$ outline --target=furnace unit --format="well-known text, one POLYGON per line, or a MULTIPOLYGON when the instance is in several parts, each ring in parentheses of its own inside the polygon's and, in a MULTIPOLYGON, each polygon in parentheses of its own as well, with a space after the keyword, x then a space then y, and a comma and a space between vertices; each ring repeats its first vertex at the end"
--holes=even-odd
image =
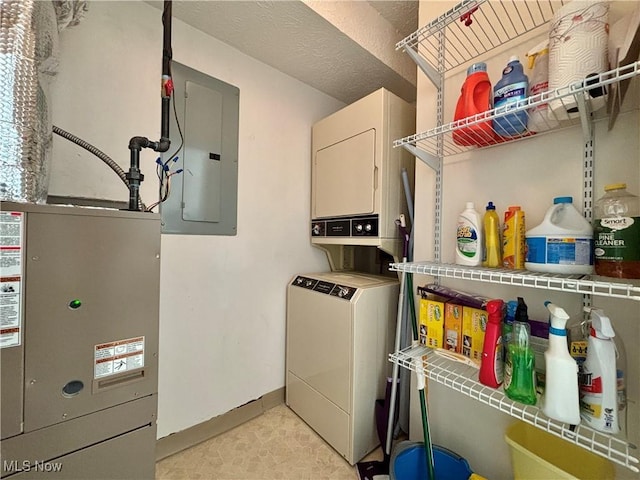
POLYGON ((2 276, 0 287, 2 318, 0 341, 1 389, 1 428, 2 478, 91 479, 153 479, 155 475, 155 451, 157 406, 160 243, 160 220, 158 215, 138 212, 2 202, 0 215, 2 276))

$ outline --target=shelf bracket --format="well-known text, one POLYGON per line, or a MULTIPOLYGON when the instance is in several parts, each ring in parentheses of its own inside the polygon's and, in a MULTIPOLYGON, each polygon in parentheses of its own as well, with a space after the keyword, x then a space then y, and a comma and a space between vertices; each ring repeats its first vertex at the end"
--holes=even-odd
POLYGON ((401 146, 408 151, 413 155, 421 160, 428 166, 436 172, 439 172, 440 168, 440 163, 438 157, 432 155, 410 144, 405 144, 401 146))
POLYGON ((424 59, 417 51, 410 47, 406 47, 405 51, 414 61, 423 72, 431 81, 436 88, 438 88, 440 84, 441 74, 424 59))
POLYGON ((592 137, 592 133, 591 112, 590 103, 586 101, 585 97, 585 93, 581 92, 573 96, 577 102, 583 133, 584 140, 586 144, 591 141, 592 137))

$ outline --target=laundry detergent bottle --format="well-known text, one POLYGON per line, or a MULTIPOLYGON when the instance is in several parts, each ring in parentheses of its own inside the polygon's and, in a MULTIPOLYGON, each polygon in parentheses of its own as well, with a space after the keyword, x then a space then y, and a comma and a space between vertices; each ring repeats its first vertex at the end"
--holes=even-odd
POLYGON ((527 111, 523 110, 509 114, 505 116, 498 116, 502 111, 496 110, 503 106, 507 111, 516 107, 517 102, 527 98, 529 81, 527 76, 524 74, 522 65, 519 61, 517 56, 512 56, 504 69, 501 80, 496 83, 494 87, 494 105, 496 117, 493 121, 494 130, 500 137, 510 137, 517 136, 525 132, 528 120, 527 111))
MULTIPOLYGON (((487 63, 479 62, 470 66, 467 71, 467 77, 461 88, 461 94, 457 102, 453 121, 459 121, 485 112, 491 109, 492 87, 487 72, 487 63)), ((458 145, 465 146, 485 146, 494 143, 494 136, 491 120, 468 125, 464 125, 452 132, 453 141, 458 145)), ((471 118, 468 123, 474 122, 471 118)))
POLYGON ((543 400, 543 412, 550 418, 573 425, 579 424, 581 419, 580 412, 578 376, 578 365, 568 350, 566 324, 570 317, 562 308, 550 302, 545 302, 546 306, 550 313, 549 344, 544 354, 546 369, 545 390, 543 400))
POLYGON ((467 202, 465 210, 461 212, 458 218, 456 236, 456 263, 460 265, 473 266, 478 266, 482 264, 483 256, 483 245, 482 222, 480 214, 475 210, 474 202, 467 202))
POLYGON ((615 334, 609 318, 599 309, 591 309, 591 330, 588 342, 587 355, 583 368, 580 385, 580 401, 581 417, 584 423, 590 427, 599 431, 616 435, 620 430, 618 418, 618 397, 616 367, 616 350, 613 338, 615 334))

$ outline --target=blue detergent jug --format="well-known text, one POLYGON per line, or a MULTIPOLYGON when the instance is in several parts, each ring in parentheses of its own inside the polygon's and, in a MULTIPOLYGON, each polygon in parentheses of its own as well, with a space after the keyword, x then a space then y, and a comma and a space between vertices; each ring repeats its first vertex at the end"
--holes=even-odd
MULTIPOLYGON (((528 90, 528 77, 524 74, 522 65, 516 56, 512 56, 504 70, 501 80, 496 83, 494 87, 494 108, 504 107, 508 108, 514 108, 516 103, 527 98, 528 90)), ((528 117, 526 110, 517 112, 493 119, 493 125, 497 134, 503 137, 513 137, 521 134, 526 130, 528 117)))

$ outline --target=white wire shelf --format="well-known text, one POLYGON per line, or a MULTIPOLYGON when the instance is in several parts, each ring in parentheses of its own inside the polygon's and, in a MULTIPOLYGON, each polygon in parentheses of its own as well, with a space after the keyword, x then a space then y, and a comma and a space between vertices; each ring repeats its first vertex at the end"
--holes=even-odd
POLYGON ((450 123, 394 141, 394 147, 405 147, 417 156, 421 152, 437 158, 439 141, 443 143, 443 156, 451 156, 473 149, 481 149, 554 131, 561 128, 582 123, 586 139, 591 136, 591 127, 590 116, 595 100, 590 93, 608 90, 609 86, 640 75, 640 61, 638 61, 589 78, 588 80, 536 94, 513 104, 492 109, 474 116, 450 123), (520 131, 523 132, 513 136, 501 136, 507 131, 520 131))
POLYGON ((461 266, 453 264, 444 264, 432 262, 408 262, 390 264, 390 270, 418 274, 422 274, 440 277, 477 281, 500 284, 550 290, 626 299, 640 301, 640 286, 632 283, 612 282, 608 281, 606 277, 594 277, 583 275, 567 275, 531 272, 527 270, 516 270, 461 266))
POLYGON ((413 346, 389 355, 390 361, 417 373, 418 369, 414 360, 423 364, 424 373, 427 378, 532 425, 608 459, 635 472, 640 472, 637 447, 616 437, 601 433, 580 424, 572 431, 569 425, 547 418, 538 407, 523 404, 510 400, 501 390, 487 387, 477 381, 478 369, 443 357, 437 354, 433 350, 423 346, 413 346))
POLYGON ((567 0, 546 0, 524 1, 500 0, 463 0, 459 4, 396 44, 396 49, 406 51, 424 72, 436 83, 431 73, 442 74, 531 31, 547 23, 567 0), (440 51, 441 41, 440 34, 444 34, 443 52, 440 51), (438 58, 443 58, 444 62, 440 63, 438 58))

